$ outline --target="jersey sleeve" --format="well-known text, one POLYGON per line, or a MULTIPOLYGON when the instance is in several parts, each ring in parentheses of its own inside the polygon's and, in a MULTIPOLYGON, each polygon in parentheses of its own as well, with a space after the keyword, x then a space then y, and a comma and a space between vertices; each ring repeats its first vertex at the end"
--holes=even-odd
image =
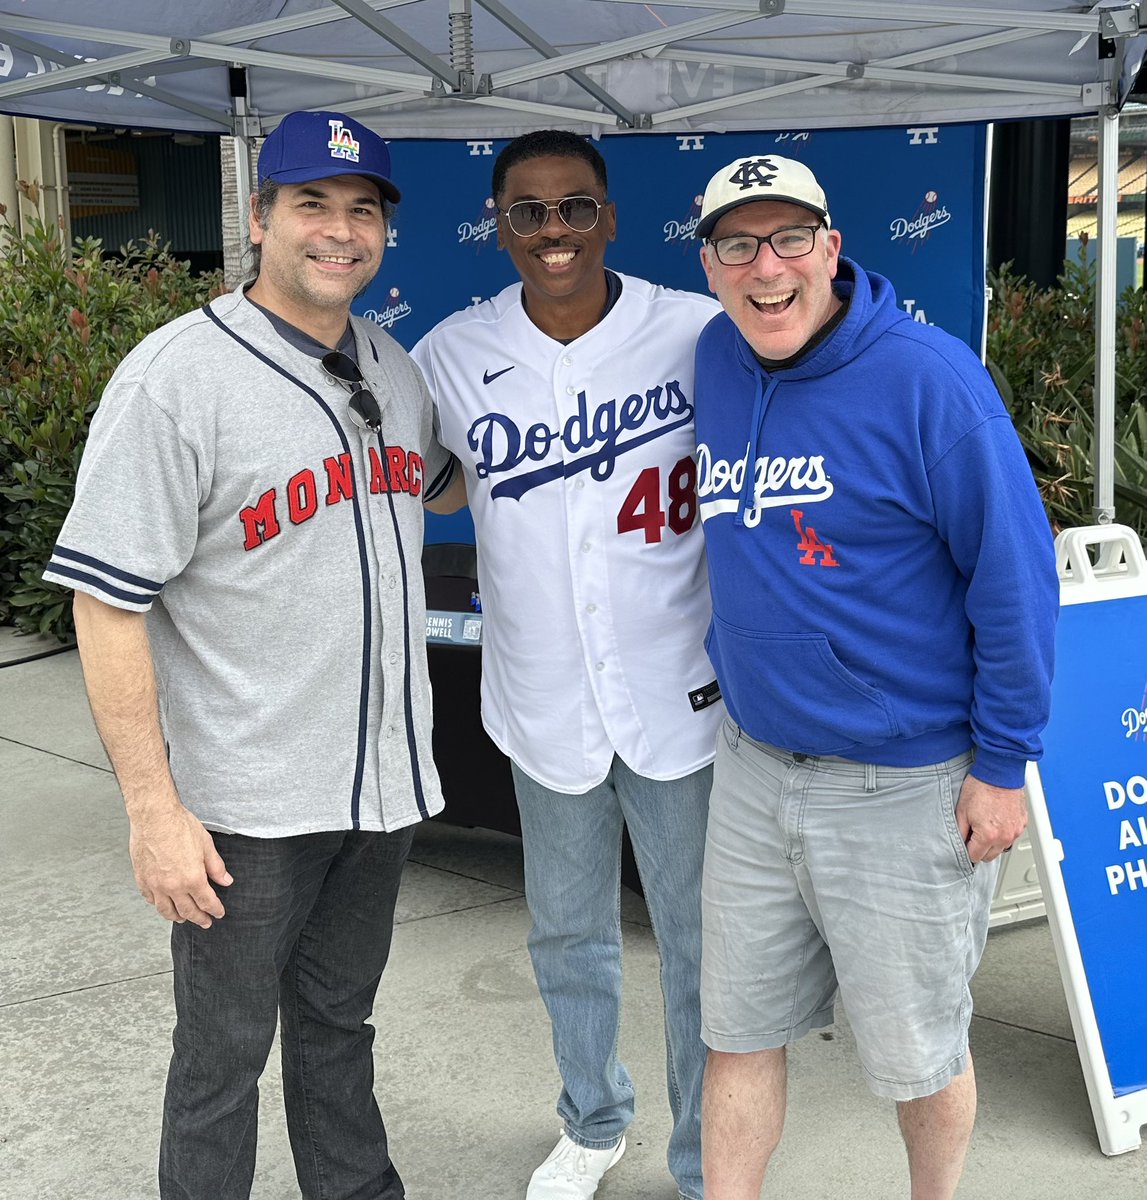
POLYGON ((446 490, 461 467, 455 455, 440 442, 441 429, 434 380, 433 359, 430 349, 429 335, 425 335, 415 346, 410 355, 416 366, 422 391, 426 399, 431 419, 431 426, 424 443, 428 447, 425 456, 427 485, 424 500, 432 500, 446 490))
POLYGON ((44 579, 91 595, 112 606, 139 612, 148 611, 166 583, 180 572, 191 557, 197 540, 198 514, 203 484, 200 457, 139 381, 119 383, 113 378, 91 423, 90 432, 78 472, 74 500, 45 571, 44 579))
POLYGON ((416 379, 422 414, 422 441, 426 483, 423 498, 424 503, 433 500, 449 487, 459 466, 455 456, 440 443, 435 406, 427 382, 425 364, 412 353, 410 356, 414 365, 413 373, 416 379))

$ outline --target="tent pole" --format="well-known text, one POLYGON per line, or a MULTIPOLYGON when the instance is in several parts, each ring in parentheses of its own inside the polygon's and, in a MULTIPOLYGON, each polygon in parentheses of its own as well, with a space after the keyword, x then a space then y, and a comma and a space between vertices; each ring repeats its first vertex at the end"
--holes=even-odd
POLYGON ((251 147, 248 133, 249 129, 247 104, 245 97, 235 97, 235 121, 236 135, 234 139, 234 146, 236 170, 236 199, 241 226, 245 227, 252 189, 251 160, 251 147))
MULTIPOLYGON (((988 234, 991 220, 993 177, 993 158, 995 127, 990 121, 985 127, 984 187, 983 194, 982 227, 983 231, 982 242, 980 249, 986 269, 991 262, 988 234)), ((986 271, 983 283, 983 317, 980 335, 980 358, 982 363, 987 363, 987 340, 993 290, 988 281, 986 271)))
POLYGON ((1119 111, 1113 106, 1099 110, 1099 142, 1096 321, 1093 466, 1095 485, 1093 516, 1097 526, 1114 522, 1115 332, 1116 314, 1116 249, 1117 235, 1119 111))

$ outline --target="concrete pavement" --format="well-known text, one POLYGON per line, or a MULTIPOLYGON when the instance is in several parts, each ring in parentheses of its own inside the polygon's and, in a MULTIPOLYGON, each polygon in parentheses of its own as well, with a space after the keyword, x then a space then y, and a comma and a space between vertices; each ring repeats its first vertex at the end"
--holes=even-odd
MULTIPOLYGON (((0 633, 0 1195, 6 1200, 144 1200, 155 1195, 155 1157, 172 1016, 167 927, 135 892, 126 850, 127 827, 117 789, 88 713, 75 651, 3 666, 29 646, 0 633)), ((509 836, 431 822, 420 828, 401 893, 394 949, 375 1007, 377 1090, 410 1200, 521 1200, 530 1171, 548 1152, 560 1128, 553 1109, 559 1086, 545 1013, 535 989, 524 940, 528 929, 519 842, 509 836)), ((1147 1150, 1108 1159, 1099 1151, 1046 921, 995 929, 974 987, 977 1012, 971 1029, 981 1092, 980 1119, 960 1194, 962 1200, 1142 1200, 1147 1194, 1147 1150)), ((783 1200, 885 1199, 907 1195, 905 1161, 891 1106, 868 1095, 844 1018, 834 1027, 804 1040, 791 1055, 789 1122, 763 1194, 783 1200)), ((629 1135, 629 1151, 599 1189, 599 1200, 674 1200, 676 1193, 663 1161, 669 1123, 656 949, 641 899, 624 890, 625 1014, 621 1049, 638 1087, 638 1115, 629 1135)), ((298 1197, 282 1118, 279 1069, 273 1055, 264 1078, 255 1200, 298 1197)))

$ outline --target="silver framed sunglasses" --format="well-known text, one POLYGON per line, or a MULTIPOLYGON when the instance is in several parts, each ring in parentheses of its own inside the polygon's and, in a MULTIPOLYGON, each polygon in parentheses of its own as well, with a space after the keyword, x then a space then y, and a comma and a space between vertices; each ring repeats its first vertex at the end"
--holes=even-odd
POLYGON ((529 237, 540 231, 548 221, 550 211, 556 210, 560 219, 567 227, 576 232, 588 232, 595 228, 598 222, 602 203, 590 196, 581 195, 566 197, 552 202, 544 200, 524 200, 512 203, 507 209, 498 208, 498 212, 506 217, 512 232, 521 237, 529 237))
POLYGON ((341 384, 349 391, 348 410, 352 421, 360 429, 365 429, 377 434, 381 434, 381 411, 378 401, 365 385, 365 379, 354 360, 341 351, 332 351, 321 358, 321 365, 326 374, 341 384))

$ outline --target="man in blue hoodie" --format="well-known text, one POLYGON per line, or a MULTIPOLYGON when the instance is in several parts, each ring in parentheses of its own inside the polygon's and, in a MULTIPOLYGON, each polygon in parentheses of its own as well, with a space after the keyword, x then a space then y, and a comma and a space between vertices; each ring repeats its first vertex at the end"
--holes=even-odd
POLYGON ((703 884, 702 1034, 709 1047, 702 1136, 707 1200, 755 1200, 784 1123, 787 1044, 832 1021, 836 992, 842 995, 870 1089, 897 1102, 915 1200, 948 1200, 958 1183, 975 1116, 976 1088, 968 1044, 970 985, 985 939, 999 858, 1026 827, 1023 777, 1047 718, 1058 585, 1048 524, 1017 436, 988 374, 966 346, 938 329, 914 322, 898 306, 889 282, 842 257, 823 191, 807 166, 764 153, 738 160, 716 173, 706 189, 697 234, 709 285, 726 309, 701 333, 696 362, 698 485, 714 611, 707 645, 730 714, 718 743, 703 884))

